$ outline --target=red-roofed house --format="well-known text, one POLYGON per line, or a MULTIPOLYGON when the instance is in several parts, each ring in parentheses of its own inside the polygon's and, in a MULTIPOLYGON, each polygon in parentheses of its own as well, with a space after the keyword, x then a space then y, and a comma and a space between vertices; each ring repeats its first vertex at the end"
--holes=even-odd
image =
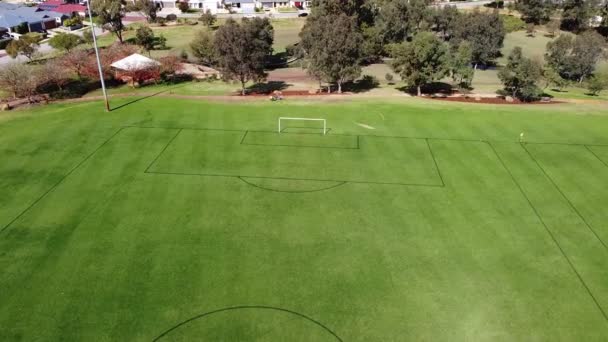
POLYGON ((61 0, 49 0, 39 5, 38 8, 43 10, 52 11, 59 13, 65 14, 70 16, 77 15, 82 16, 82 17, 86 16, 87 10, 86 6, 81 5, 77 4, 68 4, 61 0))

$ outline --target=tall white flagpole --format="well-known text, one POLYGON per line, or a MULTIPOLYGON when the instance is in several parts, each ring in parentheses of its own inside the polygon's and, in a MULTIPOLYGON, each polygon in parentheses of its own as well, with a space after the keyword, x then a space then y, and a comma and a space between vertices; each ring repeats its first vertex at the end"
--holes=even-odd
POLYGON ((110 111, 110 107, 106 89, 105 84, 100 58, 96 37, 95 31, 95 27, 93 22, 90 4, 91 0, 87 0, 87 9, 90 22, 91 29, 93 40, 94 47, 99 73, 101 85, 105 103, 105 108, 108 113, 110 111))

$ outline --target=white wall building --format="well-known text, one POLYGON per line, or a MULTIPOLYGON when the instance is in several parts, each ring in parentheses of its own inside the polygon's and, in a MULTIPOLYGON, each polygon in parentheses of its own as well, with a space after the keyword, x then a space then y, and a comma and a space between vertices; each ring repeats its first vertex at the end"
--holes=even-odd
MULTIPOLYGON (((216 14, 220 12, 224 7, 223 0, 187 0, 188 4, 191 9, 197 9, 203 11, 209 10, 211 13, 216 14)), ((179 4, 175 1, 169 0, 155 0, 155 2, 159 8, 177 8, 179 4)))
MULTIPOLYGON (((237 13, 241 13, 250 14, 255 13, 255 8, 263 9, 267 11, 279 8, 294 7, 300 9, 306 9, 310 7, 311 1, 277 0, 183 0, 188 2, 190 8, 204 11, 209 10, 212 14, 222 13, 226 13, 226 8, 231 8, 231 10, 237 13)), ((178 2, 171 0, 155 0, 156 4, 161 8, 178 8, 178 2)))

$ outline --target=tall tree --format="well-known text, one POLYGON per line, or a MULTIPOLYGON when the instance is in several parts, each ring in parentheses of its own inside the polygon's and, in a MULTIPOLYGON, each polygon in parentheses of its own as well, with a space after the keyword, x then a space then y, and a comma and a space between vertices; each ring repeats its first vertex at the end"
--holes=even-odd
POLYGON ((49 45, 54 48, 59 50, 63 50, 67 53, 82 43, 82 38, 77 35, 69 33, 60 33, 52 37, 49 41, 49 45))
POLYGON ((606 43, 601 35, 594 31, 587 31, 575 37, 572 52, 573 62, 574 60, 573 67, 574 67, 573 74, 579 77, 579 82, 582 82, 584 78, 593 74, 599 61, 603 56, 604 50, 606 47, 606 43))
POLYGON ((409 0, 408 3, 409 20, 412 22, 416 33, 423 29, 427 29, 429 18, 432 13, 430 11, 428 7, 432 1, 429 0, 409 0))
POLYGON ((201 30, 196 33, 194 38, 190 44, 190 48, 192 55, 200 61, 204 65, 210 66, 214 64, 216 60, 216 55, 215 51, 213 34, 208 30, 201 30))
POLYGON ((450 72, 452 79, 457 86, 462 89, 469 88, 473 79, 474 74, 474 70, 471 65, 472 61, 472 51, 471 44, 467 41, 463 41, 453 53, 450 59, 450 72))
POLYGON ((564 30, 579 32, 588 28, 591 20, 597 11, 598 0, 564 0, 563 7, 561 27, 564 30))
POLYGON ((126 0, 97 0, 92 2, 93 10, 98 16, 104 28, 115 34, 121 44, 123 41, 123 32, 125 27, 121 19, 124 17, 126 9, 125 10, 126 0))
POLYGON ((353 80, 360 76, 361 71, 362 45, 363 40, 354 17, 343 14, 333 14, 325 16, 315 16, 308 19, 300 35, 302 42, 302 46, 311 67, 308 71, 315 76, 321 76, 327 83, 337 83, 338 93, 342 92, 342 86, 345 82, 353 80))
POLYGON ((61 66, 65 69, 70 70, 75 74, 80 81, 85 73, 85 69, 87 69, 88 65, 92 61, 88 52, 84 50, 77 49, 67 53, 60 58, 59 62, 61 66))
POLYGON ((608 1, 605 0, 602 5, 600 9, 599 14, 600 15, 602 19, 599 25, 598 30, 599 33, 606 37, 608 37, 608 1))
POLYGON ((572 62, 571 57, 574 37, 570 35, 562 34, 554 40, 548 42, 546 46, 545 59, 548 65, 561 76, 567 79, 572 78, 570 74, 571 68, 570 63, 572 62))
POLYGON ((70 82, 70 78, 71 74, 69 69, 64 68, 60 61, 57 58, 52 60, 47 60, 38 70, 38 74, 37 78, 41 84, 45 84, 48 86, 56 86, 59 91, 62 91, 65 85, 70 82))
POLYGON ((13 95, 14 98, 29 97, 35 93, 38 83, 34 70, 32 66, 17 62, 11 62, 0 67, 0 89, 2 89, 13 95))
POLYGON ((521 47, 515 47, 509 55, 507 64, 499 71, 498 76, 504 86, 505 91, 509 91, 510 95, 523 101, 531 101, 536 99, 540 96, 541 92, 536 83, 540 80, 542 73, 542 66, 537 62, 523 56, 521 47))
POLYGON ((372 9, 373 5, 371 6, 369 0, 312 0, 312 16, 321 16, 345 14, 349 16, 355 17, 358 26, 364 23, 371 24, 373 21, 373 13, 372 9))
POLYGON ((18 54, 27 57, 30 61, 38 50, 40 38, 39 36, 27 33, 21 36, 19 40, 14 40, 9 43, 6 48, 6 53, 13 58, 17 58, 18 54))
POLYGON ((570 81, 564 78, 556 71, 552 67, 548 67, 543 70, 543 78, 545 81, 545 88, 551 86, 555 86, 558 91, 562 91, 562 89, 568 87, 570 83, 570 81))
POLYGON ((90 45, 93 44, 93 34, 92 29, 88 28, 90 29, 85 29, 82 33, 82 38, 83 42, 90 45))
POLYGON ((412 42, 407 42, 393 45, 390 49, 393 59, 390 67, 404 79, 408 85, 416 87, 418 96, 422 96, 421 87, 426 84, 440 79, 448 75, 449 71, 449 53, 447 45, 430 32, 422 32, 413 37, 412 42))
POLYGON ((429 27, 434 20, 434 11, 428 8, 430 0, 379 0, 375 5, 376 10, 375 21, 374 23, 380 32, 385 43, 398 43, 404 41, 414 34, 429 27))
POLYGON ((453 35, 453 30, 458 19, 459 19, 460 13, 455 6, 446 5, 435 9, 432 13, 432 21, 434 28, 434 30, 440 32, 444 40, 449 40, 453 35))
POLYGON ((156 21, 158 8, 156 3, 152 0, 137 0, 135 4, 136 8, 143 14, 144 14, 148 23, 152 23, 156 21))
POLYGON ((383 43, 393 43, 405 41, 413 31, 413 24, 409 16, 409 0, 394 0, 390 1, 387 1, 381 4, 378 10, 375 21, 375 27, 379 30, 383 43))
POLYGON ((222 74, 225 79, 235 80, 240 81, 242 94, 245 95, 245 84, 250 81, 258 82, 264 79, 266 76, 264 69, 265 62, 268 56, 272 53, 273 29, 268 19, 255 18, 250 20, 244 18, 240 24, 232 19, 228 19, 224 25, 220 26, 215 35, 214 46, 216 52, 217 64, 222 74))
POLYGON ((545 59, 550 67, 560 74, 564 78, 582 82, 584 78, 591 75, 595 70, 597 63, 601 59, 606 44, 602 36, 593 31, 587 31, 573 38, 571 35, 562 35, 547 44, 545 59))
POLYGON ((516 0, 515 7, 522 15, 523 20, 529 23, 539 24, 548 22, 550 20, 551 16, 555 9, 555 3, 551 0, 516 0))
POLYGON ((455 28, 454 37, 450 42, 455 46, 459 45, 463 40, 470 41, 472 50, 472 61, 475 67, 479 64, 486 65, 494 61, 500 54, 506 32, 497 11, 489 13, 481 12, 477 10, 460 17, 455 28))
POLYGON ((594 96, 598 95, 599 93, 608 87, 608 74, 603 73, 605 74, 597 74, 590 77, 587 82, 587 90, 588 88, 590 94, 594 96))

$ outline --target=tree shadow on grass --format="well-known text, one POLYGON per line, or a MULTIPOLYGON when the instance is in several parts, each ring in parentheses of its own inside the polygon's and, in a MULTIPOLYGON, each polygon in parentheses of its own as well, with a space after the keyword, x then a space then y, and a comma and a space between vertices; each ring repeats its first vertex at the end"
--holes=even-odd
POLYGON ((267 81, 269 82, 255 84, 246 88, 246 92, 249 94, 270 94, 275 91, 281 91, 285 89, 291 85, 283 81, 267 81))
POLYGON ((180 84, 169 88, 161 90, 157 92, 136 98, 127 102, 112 108, 111 107, 111 111, 115 111, 127 106, 128 106, 155 96, 168 92, 172 92, 173 90, 178 89, 186 85, 184 84, 180 84))
MULTIPOLYGON (((421 87, 421 91, 423 95, 426 94, 439 94, 450 95, 454 93, 454 87, 450 84, 443 82, 432 82, 421 87)), ((414 96, 417 95, 417 88, 414 86, 404 86, 396 88, 398 90, 409 94, 414 96)))
MULTIPOLYGON (((70 99, 82 97, 88 93, 95 90, 100 89, 100 82, 82 79, 74 79, 64 85, 60 89, 57 85, 50 83, 44 84, 39 87, 37 91, 41 93, 49 94, 51 99, 70 99)), ((118 86, 119 82, 112 80, 106 80, 106 87, 111 89, 118 86)))
POLYGON ((342 88, 343 91, 355 93, 361 93, 369 91, 379 86, 379 81, 374 77, 369 75, 365 75, 360 79, 353 82, 349 82, 344 84, 342 88))
POLYGON ((266 63, 266 68, 270 70, 284 68, 288 66, 287 62, 289 57, 287 53, 285 52, 280 52, 272 55, 267 58, 266 63))

